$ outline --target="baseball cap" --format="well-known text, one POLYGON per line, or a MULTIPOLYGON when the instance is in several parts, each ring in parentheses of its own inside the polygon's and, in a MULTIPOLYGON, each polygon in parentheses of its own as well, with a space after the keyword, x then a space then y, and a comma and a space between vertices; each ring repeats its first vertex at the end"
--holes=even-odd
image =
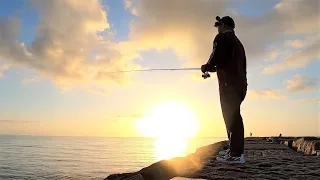
POLYGON ((235 28, 235 23, 233 19, 229 16, 225 16, 222 18, 221 19, 218 15, 216 18, 217 21, 214 26, 217 27, 222 24, 222 23, 227 25, 233 28, 235 28))

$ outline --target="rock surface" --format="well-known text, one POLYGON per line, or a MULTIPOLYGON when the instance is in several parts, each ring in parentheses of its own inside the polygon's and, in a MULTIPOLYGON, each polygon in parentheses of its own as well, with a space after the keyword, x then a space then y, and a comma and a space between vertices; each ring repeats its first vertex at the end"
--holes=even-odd
MULTIPOLYGON (((208 180, 217 179, 225 180, 228 179, 301 179, 305 180, 310 179, 320 179, 320 156, 307 156, 279 143, 284 140, 267 142, 267 138, 247 138, 245 141, 245 151, 246 163, 241 165, 229 165, 215 161, 215 157, 219 151, 227 146, 228 142, 225 141, 199 148, 196 152, 185 157, 174 158, 169 160, 165 160, 155 163, 148 167, 144 168, 137 172, 132 173, 116 174, 108 176, 105 180, 122 180, 140 172, 146 180, 168 180, 174 177, 182 177, 208 179, 208 180)), ((301 140, 297 140, 293 145, 303 144, 301 140)), ((285 139, 289 140, 293 139, 285 139)))

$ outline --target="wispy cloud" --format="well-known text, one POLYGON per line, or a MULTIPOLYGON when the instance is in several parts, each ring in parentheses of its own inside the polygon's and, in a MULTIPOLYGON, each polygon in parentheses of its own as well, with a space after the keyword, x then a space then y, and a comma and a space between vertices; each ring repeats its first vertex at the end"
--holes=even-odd
POLYGON ((131 0, 124 0, 125 9, 129 10, 131 13, 132 14, 136 16, 138 16, 138 14, 137 10, 133 5, 133 1, 131 0))
MULTIPOLYGON (((113 123, 118 124, 132 120, 133 120, 145 117, 147 116, 147 114, 139 113, 134 113, 136 114, 121 115, 115 116, 117 117, 111 118, 111 119, 113 123)), ((108 117, 107 119, 109 119, 108 117)))
POLYGON ((309 103, 313 104, 317 104, 320 103, 320 98, 306 98, 298 100, 298 103, 301 104, 311 104, 309 103))
POLYGON ((304 42, 301 40, 287 40, 289 41, 285 41, 284 45, 287 47, 297 48, 301 48, 305 46, 304 42))
POLYGON ((138 113, 136 114, 124 115, 120 115, 116 117, 119 119, 129 119, 127 118, 131 119, 145 117, 146 115, 142 113, 138 113))
POLYGON ((0 123, 13 124, 21 124, 30 123, 34 123, 37 121, 30 121, 16 120, 0 120, 0 123))
POLYGON ((29 84, 40 82, 41 80, 39 76, 33 76, 31 77, 25 78, 22 80, 22 84, 26 85, 29 84))
POLYGON ((261 89, 259 90, 248 90, 248 96, 249 98, 258 99, 286 99, 287 97, 286 95, 279 92, 275 90, 269 89, 261 89))
POLYGON ((311 61, 316 60, 320 61, 320 51, 319 53, 320 45, 320 38, 317 38, 312 44, 305 48, 293 54, 292 54, 284 60, 278 63, 272 65, 264 69, 264 74, 270 74, 287 70, 299 68, 303 67, 311 62, 311 61))
POLYGON ((265 61, 272 62, 270 61, 275 61, 275 60, 287 57, 288 55, 292 53, 293 52, 287 49, 283 49, 278 46, 274 46, 276 47, 271 48, 269 52, 266 55, 265 61))
POLYGON ((105 88, 101 87, 91 87, 86 90, 92 93, 104 96, 110 95, 109 91, 105 88))
POLYGON ((0 79, 4 77, 4 76, 3 72, 9 69, 10 66, 7 64, 0 64, 0 79))
POLYGON ((291 80, 290 78, 286 83, 287 84, 286 89, 290 92, 305 92, 312 91, 316 90, 319 82, 319 78, 314 78, 298 75, 300 74, 297 74, 293 76, 291 80))

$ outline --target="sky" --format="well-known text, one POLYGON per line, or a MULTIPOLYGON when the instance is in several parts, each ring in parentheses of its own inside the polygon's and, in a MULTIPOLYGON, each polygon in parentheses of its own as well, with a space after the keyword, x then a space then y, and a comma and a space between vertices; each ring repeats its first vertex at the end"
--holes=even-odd
MULTIPOLYGON (((190 128, 182 115, 190 112, 194 114, 198 129, 196 136, 203 137, 225 137, 226 133, 220 107, 216 74, 212 74, 210 79, 202 80, 200 71, 173 71, 124 73, 110 74, 105 72, 138 69, 199 67, 207 62, 212 49, 212 42, 218 31, 213 26, 216 16, 231 16, 236 22, 235 32, 245 47, 248 64, 248 94, 241 107, 246 137, 251 132, 256 136, 272 136, 281 133, 285 136, 320 136, 319 103, 320 33, 320 2, 313 0, 197 0, 176 0, 170 1, 148 0, 90 0, 85 1, 67 0, 10 0, 1 6, 0 21, 0 134, 58 136, 97 136, 128 137, 143 136, 137 125, 150 109, 166 102, 175 102, 179 104, 171 108, 177 108, 183 104, 189 108, 171 118, 168 125, 179 118, 179 123, 172 127, 179 133, 182 129, 190 128)), ((165 125, 157 130, 165 134, 167 129, 165 125)), ((169 109, 160 112, 165 114, 169 109)))

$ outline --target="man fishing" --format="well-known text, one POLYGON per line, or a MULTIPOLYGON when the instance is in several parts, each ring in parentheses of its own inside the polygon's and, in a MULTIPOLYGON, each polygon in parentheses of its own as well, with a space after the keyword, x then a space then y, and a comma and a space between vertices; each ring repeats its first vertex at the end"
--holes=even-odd
POLYGON ((214 26, 218 28, 218 33, 215 38, 213 44, 213 50, 207 63, 201 66, 201 70, 205 75, 209 72, 217 72, 217 74, 219 85, 219 93, 222 112, 225 123, 230 144, 229 149, 220 152, 219 154, 224 156, 217 157, 217 161, 231 163, 245 163, 244 154, 244 129, 243 120, 240 111, 240 106, 246 95, 247 87, 246 57, 244 48, 242 44, 235 34, 235 24, 233 19, 228 16, 221 18, 217 15, 216 19, 217 21, 214 26))
MULTIPOLYGON (((224 156, 217 157, 217 161, 231 163, 245 163, 244 154, 244 130, 243 121, 240 112, 240 106, 246 95, 247 89, 246 66, 246 57, 244 48, 242 44, 235 34, 234 30, 235 24, 232 18, 228 16, 221 18, 217 16, 215 25, 218 29, 218 34, 215 38, 213 44, 213 50, 207 63, 201 66, 202 76, 205 79, 210 77, 209 72, 217 72, 219 83, 219 90, 221 107, 223 116, 226 126, 228 137, 230 141, 230 148, 219 153, 224 156)), ((158 179, 158 173, 162 172, 163 179, 171 179, 177 175, 170 169, 168 167, 160 165, 150 171, 141 171, 123 180, 147 180, 158 179)))

